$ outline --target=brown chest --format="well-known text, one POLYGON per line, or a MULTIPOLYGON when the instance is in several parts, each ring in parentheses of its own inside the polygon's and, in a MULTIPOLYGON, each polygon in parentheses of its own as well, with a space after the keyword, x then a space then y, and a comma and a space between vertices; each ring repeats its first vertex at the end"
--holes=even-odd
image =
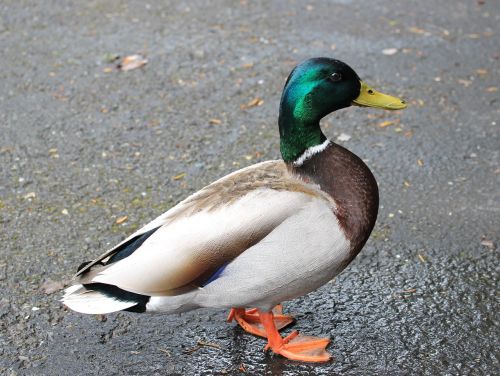
POLYGON ((300 166, 289 166, 294 174, 305 181, 319 185, 322 191, 328 194, 337 203, 336 215, 345 234, 351 243, 352 258, 361 250, 368 238, 374 226, 378 210, 378 188, 375 178, 364 162, 357 156, 341 146, 332 143, 326 149, 307 160, 300 166))

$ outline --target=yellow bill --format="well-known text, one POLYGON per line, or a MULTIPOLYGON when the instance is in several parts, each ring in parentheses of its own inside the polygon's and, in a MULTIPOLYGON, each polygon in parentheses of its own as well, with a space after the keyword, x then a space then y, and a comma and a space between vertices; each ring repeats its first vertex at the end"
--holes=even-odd
POLYGON ((361 88, 359 96, 353 100, 352 104, 358 106, 380 108, 390 110, 399 110, 408 107, 405 101, 399 98, 381 93, 376 91, 362 81, 361 82, 361 88))

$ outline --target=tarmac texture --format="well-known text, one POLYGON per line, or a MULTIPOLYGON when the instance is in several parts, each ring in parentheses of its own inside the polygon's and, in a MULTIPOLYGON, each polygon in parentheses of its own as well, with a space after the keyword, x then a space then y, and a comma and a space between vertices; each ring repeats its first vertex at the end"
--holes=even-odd
POLYGON ((163 2, 87 1, 83 2, 6 0, 0 3, 0 46, 3 54, 0 75, 0 286, 0 373, 7 375, 476 375, 500 375, 498 294, 500 209, 499 71, 500 53, 499 36, 500 8, 496 0, 390 1, 167 1, 163 2), (381 204, 377 225, 364 250, 342 275, 315 292, 285 304, 285 310, 298 318, 294 328, 311 335, 330 336, 333 361, 319 365, 297 363, 262 351, 265 342, 224 321, 228 312, 206 309, 170 316, 123 313, 94 317, 65 311, 58 300, 79 263, 93 258, 197 189, 236 169, 279 156, 277 122, 279 98, 286 77, 296 63, 313 56, 331 56, 347 62, 372 87, 408 100, 409 109, 396 113, 353 107, 331 114, 321 122, 326 135, 361 156, 372 169, 379 183, 381 204), (139 53, 149 61, 142 67, 124 72, 115 67, 122 57, 139 53))

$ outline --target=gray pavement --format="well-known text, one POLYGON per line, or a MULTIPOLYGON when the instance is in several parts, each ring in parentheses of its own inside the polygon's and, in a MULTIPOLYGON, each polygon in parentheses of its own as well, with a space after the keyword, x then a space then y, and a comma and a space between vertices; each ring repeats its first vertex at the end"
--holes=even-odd
POLYGON ((499 375, 498 249, 500 222, 499 105, 499 9, 497 0, 389 1, 314 1, 122 2, 113 0, 77 2, 4 0, 0 4, 0 45, 2 53, 0 76, 0 284, 0 373, 8 375, 165 375, 256 374, 283 375, 499 375), (280 91, 291 68, 302 59, 314 56, 330 56, 344 60, 376 88, 408 99, 409 109, 398 114, 358 108, 345 109, 323 120, 325 133, 365 159, 377 178, 381 193, 379 221, 365 249, 344 273, 318 291, 284 305, 298 320, 295 328, 307 333, 332 337, 333 362, 323 365, 300 364, 262 352, 264 342, 225 322, 226 311, 200 311, 180 315, 156 316, 120 313, 98 318, 64 311, 56 299, 79 263, 94 257, 199 188, 236 168, 278 157, 277 113, 280 91), (119 73, 109 61, 114 54, 123 55, 143 53, 150 62, 141 69, 119 73), (240 108, 256 97, 264 101, 259 107, 240 108), (197 348, 198 341, 217 345, 197 348))

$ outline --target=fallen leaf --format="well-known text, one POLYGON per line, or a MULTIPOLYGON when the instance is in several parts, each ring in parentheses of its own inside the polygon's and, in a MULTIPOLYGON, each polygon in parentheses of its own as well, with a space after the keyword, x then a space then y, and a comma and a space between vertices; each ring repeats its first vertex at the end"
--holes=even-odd
POLYGON ((427 35, 425 36, 431 35, 431 33, 423 29, 416 27, 411 27, 407 30, 410 31, 412 33, 422 35, 427 35))
POLYGON ((480 244, 487 247, 492 250, 496 249, 495 248, 495 245, 493 241, 489 239, 485 239, 481 240, 480 244))
POLYGON ((412 184, 408 181, 406 180, 405 179, 403 183, 405 187, 409 188, 411 185, 412 184))
POLYGON ((166 349, 162 348, 159 348, 158 350, 164 353, 165 353, 166 356, 169 357, 171 356, 170 352, 166 349))
POLYGON ((184 172, 182 173, 181 173, 177 175, 173 176, 173 178, 171 179, 178 181, 176 180, 180 180, 183 179, 186 175, 186 173, 184 172))
POLYGON ((472 82, 471 80, 462 79, 458 79, 457 82, 461 84, 465 87, 471 86, 472 82))
POLYGON ((244 110, 252 107, 261 106, 264 102, 261 98, 257 97, 245 104, 240 105, 240 109, 244 110))
POLYGON ((48 152, 49 156, 56 159, 60 157, 59 156, 57 148, 52 148, 48 150, 48 152))
POLYGON ((409 289, 403 290, 402 293, 408 294, 415 293, 417 290, 415 288, 411 288, 409 289))
POLYGON ((109 73, 113 72, 114 69, 111 67, 105 67, 103 70, 104 73, 109 73))
POLYGON ((214 348, 221 349, 221 346, 213 342, 206 342, 199 340, 198 339, 197 345, 206 347, 210 347, 214 348))
POLYGON ((486 91, 487 92, 491 92, 489 93, 496 92, 498 91, 498 87, 492 86, 490 87, 489 87, 485 89, 486 91))
POLYGON ((23 196, 24 199, 32 199, 36 197, 36 193, 34 192, 30 192, 23 196))
POLYGON ((246 369, 243 363, 241 363, 238 369, 240 369, 238 370, 244 373, 246 372, 246 369))
POLYGON ((242 68, 248 69, 253 67, 254 65, 254 63, 246 63, 242 65, 242 68))
POLYGON ((63 289, 65 284, 61 281, 54 281, 49 279, 45 281, 44 281, 40 288, 45 294, 51 294, 62 289, 62 287, 63 289))
POLYGON ((118 68, 122 71, 127 71, 139 68, 147 64, 148 60, 143 57, 143 56, 136 54, 134 55, 130 55, 125 57, 118 66, 118 68))
POLYGON ((120 217, 116 219, 115 223, 118 225, 119 225, 127 221, 128 220, 128 216, 125 215, 125 216, 120 217))
POLYGON ((423 167, 424 165, 424 164, 423 160, 419 159, 417 159, 417 162, 418 166, 423 167))
POLYGON ((338 141, 342 141, 345 142, 350 140, 351 138, 351 136, 350 135, 345 133, 341 133, 337 138, 338 141))
POLYGON ((223 122, 221 120, 216 118, 213 118, 209 120, 209 124, 215 125, 219 125, 223 122))
POLYGON ((382 52, 385 55, 390 56, 395 54, 399 51, 398 50, 397 48, 385 48, 387 49, 383 49, 382 52))
POLYGON ((488 74, 488 70, 484 69, 479 69, 475 70, 475 71, 478 75, 483 76, 488 74))
POLYGON ((377 125, 380 127, 383 128, 393 125, 401 123, 400 122, 400 120, 398 119, 394 120, 389 120, 383 121, 377 125))

